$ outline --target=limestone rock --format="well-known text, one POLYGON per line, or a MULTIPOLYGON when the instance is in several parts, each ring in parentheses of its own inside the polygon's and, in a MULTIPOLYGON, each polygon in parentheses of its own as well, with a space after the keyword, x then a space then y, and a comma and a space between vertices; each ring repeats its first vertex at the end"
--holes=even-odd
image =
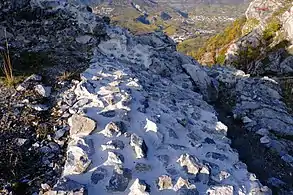
POLYGON ((67 151, 67 159, 65 163, 64 170, 64 175, 79 174, 85 172, 88 167, 91 163, 91 161, 88 157, 88 155, 86 151, 82 148, 76 145, 74 146, 70 146, 67 151))
POLYGON ((159 177, 157 182, 158 188, 161 192, 161 190, 173 189, 173 186, 171 177, 170 177, 166 175, 163 175, 159 177))
POLYGON ((131 145, 136 155, 137 160, 138 159, 143 158, 145 158, 147 154, 147 147, 143 139, 135 134, 132 134, 130 138, 130 147, 131 145))
POLYGON ((107 137, 111 137, 115 136, 117 137, 121 135, 126 132, 126 127, 124 123, 125 122, 119 121, 112 121, 114 122, 110 122, 101 133, 107 137))
POLYGON ((174 190, 177 191, 183 188, 190 189, 194 189, 196 188, 195 185, 190 184, 190 183, 189 181, 184 179, 181 177, 179 177, 175 185, 174 186, 174 190))
POLYGON ((88 35, 83 35, 85 36, 80 36, 75 39, 78 43, 85 44, 89 43, 92 38, 92 37, 88 35))
POLYGON ((76 114, 73 115, 73 116, 68 119, 68 123, 70 126, 70 136, 75 136, 79 137, 82 136, 86 136, 90 134, 96 127, 96 122, 93 120, 87 117, 76 114))
POLYGON ((233 192, 233 186, 214 186, 210 187, 207 191, 208 194, 209 192, 209 195, 231 195, 235 194, 233 192))
POLYGON ((187 72, 191 77, 194 82, 199 88, 201 91, 205 96, 205 97, 209 98, 209 92, 211 84, 211 79, 208 75, 199 65, 185 64, 186 65, 182 65, 182 66, 187 72))
POLYGON ((52 190, 45 192, 44 195, 72 195, 70 194, 79 195, 87 195, 87 191, 85 187, 81 184, 72 180, 65 178, 60 178, 57 183, 52 190))
POLYGON ((198 164, 198 159, 194 158, 196 157, 191 156, 188 154, 182 154, 178 160, 177 161, 180 165, 181 166, 185 168, 187 173, 195 175, 198 173, 201 167, 199 163, 198 164))
POLYGON ((260 138, 260 143, 265 144, 271 143, 270 142, 270 138, 268 136, 264 136, 260 138))
POLYGON ((124 145, 123 141, 119 140, 112 140, 110 141, 105 144, 101 145, 102 150, 122 150, 124 149, 124 145))
POLYGON ((49 97, 51 94, 51 87, 46 87, 42 85, 36 85, 35 87, 35 91, 40 95, 44 97, 49 97))
POLYGON ((122 154, 115 152, 113 152, 109 151, 108 154, 108 158, 106 162, 105 161, 104 165, 118 165, 123 164, 124 160, 124 158, 122 154))
POLYGON ((145 181, 137 179, 136 179, 132 185, 129 189, 130 189, 130 193, 127 195, 149 195, 149 192, 147 191, 149 191, 148 187, 149 188, 148 184, 145 183, 145 181))

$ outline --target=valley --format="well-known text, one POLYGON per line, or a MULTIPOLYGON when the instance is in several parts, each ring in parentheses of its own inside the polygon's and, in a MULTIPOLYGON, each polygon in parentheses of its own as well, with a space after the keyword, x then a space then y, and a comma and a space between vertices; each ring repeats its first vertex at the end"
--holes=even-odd
POLYGON ((136 4, 131 1, 131 3, 124 1, 115 1, 111 2, 106 2, 93 6, 93 12, 100 16, 108 16, 111 20, 111 24, 123 27, 129 29, 134 35, 143 34, 155 31, 162 31, 172 38, 177 43, 179 43, 179 50, 185 54, 189 54, 191 50, 196 50, 210 37, 222 31, 227 25, 232 23, 237 18, 243 15, 248 6, 248 2, 235 2, 232 4, 222 4, 210 2, 188 1, 159 1, 159 3, 145 3, 136 4), (192 42, 192 48, 188 47, 192 42))

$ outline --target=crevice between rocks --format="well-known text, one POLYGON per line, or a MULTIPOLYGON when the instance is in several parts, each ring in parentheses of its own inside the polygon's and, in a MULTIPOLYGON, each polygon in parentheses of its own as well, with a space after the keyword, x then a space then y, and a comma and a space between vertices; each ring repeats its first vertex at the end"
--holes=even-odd
POLYGON ((292 177, 289 173, 293 171, 293 167, 292 167, 284 162, 276 151, 268 148, 261 144, 260 141, 261 136, 257 134, 246 129, 242 121, 234 119, 232 111, 236 101, 236 95, 232 92, 236 90, 232 88, 228 88, 224 85, 220 84, 218 96, 218 100, 211 102, 211 103, 216 111, 219 119, 221 121, 228 127, 228 132, 227 136, 231 141, 231 148, 236 149, 239 155, 239 159, 246 164, 249 172, 254 173, 264 186, 265 184, 272 189, 273 194, 293 194, 293 184, 292 177))

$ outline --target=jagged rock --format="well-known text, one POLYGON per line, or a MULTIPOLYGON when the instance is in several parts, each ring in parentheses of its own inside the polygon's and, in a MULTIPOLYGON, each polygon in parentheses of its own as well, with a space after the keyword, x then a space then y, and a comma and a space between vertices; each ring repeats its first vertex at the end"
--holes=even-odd
POLYGON ((144 128, 145 128, 146 132, 150 131, 157 132, 158 131, 158 127, 157 127, 156 123, 155 123, 147 118, 146 120, 146 124, 144 128))
POLYGON ((201 167, 202 166, 198 163, 198 159, 194 158, 196 157, 191 156, 188 154, 182 154, 178 160, 177 161, 180 165, 181 166, 185 168, 187 173, 195 175, 198 173, 201 167))
POLYGON ((149 187, 147 183, 146 185, 146 182, 142 180, 136 179, 132 185, 129 189, 130 189, 130 193, 127 195, 149 195, 149 187))
POLYGON ((63 195, 72 195, 70 194, 79 195, 86 195, 87 193, 87 192, 84 186, 80 184, 79 183, 69 179, 65 178, 61 178, 53 188, 53 189, 44 193, 44 195, 60 195, 58 194, 63 195))
POLYGON ((245 14, 247 19, 251 18, 255 18, 263 23, 266 19, 267 19, 277 10, 281 7, 282 7, 282 3, 277 1, 269 1, 259 0, 255 0, 250 3, 248 8, 247 9, 245 14), (263 9, 264 8, 269 8, 269 11, 259 11, 259 9, 263 9))
POLYGON ((16 90, 19 91, 23 91, 27 90, 28 87, 30 82, 32 82, 41 81, 42 79, 42 77, 38 75, 34 74, 30 76, 25 79, 21 84, 17 86, 16 90))
POLYGON ((226 179, 229 177, 230 177, 231 174, 229 172, 225 171, 220 171, 217 175, 213 176, 212 177, 213 180, 219 183, 223 182, 221 181, 226 179))
POLYGON ((173 189, 173 186, 171 177, 170 177, 166 175, 163 175, 159 177, 157 183, 158 188, 161 192, 161 190, 173 189))
POLYGON ((46 87, 42 85, 36 85, 35 87, 35 91, 40 95, 44 97, 49 97, 51 94, 51 87, 46 87))
POLYGON ((131 145, 136 155, 136 157, 137 159, 144 158, 147 156, 147 147, 143 139, 136 135, 137 134, 132 134, 130 138, 130 147, 131 145))
POLYGON ((209 92, 211 84, 211 79, 208 75, 199 65, 185 64, 186 65, 182 65, 182 66, 187 72, 191 77, 194 82, 204 95, 205 97, 209 99, 209 92))
POLYGON ((99 181, 104 179, 108 174, 108 173, 107 169, 106 169, 99 167, 92 173, 91 180, 91 181, 93 184, 97 184, 99 181))
POLYGON ((53 142, 51 142, 47 145, 50 147, 51 151, 56 153, 60 151, 60 149, 59 145, 53 142))
POLYGON ((15 142, 18 146, 22 146, 28 144, 29 142, 29 140, 27 139, 21 138, 17 138, 16 137, 15 142))
POLYGON ((251 123, 252 121, 249 117, 245 116, 245 118, 244 116, 242 120, 243 122, 244 123, 251 123))
POLYGON ((108 158, 106 162, 105 161, 104 165, 116 165, 123 164, 124 160, 124 158, 122 154, 115 152, 113 152, 109 151, 108 154, 108 158))
POLYGON ((31 105, 31 108, 37 111, 41 111, 40 112, 49 110, 49 106, 41 104, 37 104, 35 105, 31 105))
POLYGON ((197 187, 194 185, 190 184, 190 183, 189 181, 184 179, 181 177, 179 177, 175 185, 174 186, 174 190, 177 191, 184 188, 189 189, 194 189, 197 187))
POLYGON ((106 190, 117 192, 124 192, 128 186, 129 182, 132 178, 132 175, 131 170, 130 170, 126 168, 120 169, 121 168, 116 168, 113 172, 113 174, 110 180, 109 179, 109 184, 106 188, 108 189, 106 190))
POLYGON ((55 133, 54 139, 58 139, 57 140, 63 137, 65 133, 67 130, 66 128, 62 128, 58 130, 55 132, 55 133))
POLYGON ((124 145, 123 141, 119 140, 112 140, 103 145, 101 145, 103 151, 104 150, 122 150, 124 149, 124 145))
POLYGON ((287 154, 286 154, 282 156, 281 159, 290 164, 291 164, 292 168, 293 166, 293 157, 291 155, 287 154))
POLYGON ((207 192, 210 195, 217 195, 221 194, 226 195, 231 195, 235 194, 233 192, 233 186, 226 185, 228 186, 213 186, 208 189, 207 192))
POLYGON ((78 115, 79 114, 74 114, 73 116, 68 119, 68 123, 70 126, 70 136, 78 136, 78 137, 82 136, 86 136, 90 134, 96 127, 96 122, 91 119, 84 116, 78 115))
POLYGON ((260 138, 260 143, 265 144, 271 143, 270 142, 270 138, 268 136, 264 136, 260 138))
POLYGON ((110 122, 101 133, 107 137, 111 137, 115 136, 117 137, 121 135, 126 132, 126 127, 124 123, 125 122, 119 121, 113 121, 115 122, 110 122))
POLYGON ((255 132, 258 134, 264 136, 269 134, 269 131, 267 129, 261 128, 263 129, 259 129, 259 130, 255 132))
POLYGON ((41 188, 46 191, 50 190, 52 188, 46 183, 42 184, 41 183, 41 188))
POLYGON ((92 37, 88 35, 83 35, 85 36, 80 36, 75 39, 78 43, 85 44, 89 43, 92 38, 92 37))
POLYGON ((292 9, 293 11, 293 6, 283 14, 281 18, 282 24, 283 22, 283 27, 288 37, 291 42, 293 41, 293 25, 292 27, 293 20, 292 9))
POLYGON ((72 141, 68 143, 67 154, 66 152, 67 158, 64 166, 64 170, 63 173, 66 177, 66 175, 79 174, 85 172, 88 167, 91 163, 91 161, 88 156, 92 153, 90 149, 89 150, 90 146, 84 140, 80 139, 78 140, 72 140, 72 141))

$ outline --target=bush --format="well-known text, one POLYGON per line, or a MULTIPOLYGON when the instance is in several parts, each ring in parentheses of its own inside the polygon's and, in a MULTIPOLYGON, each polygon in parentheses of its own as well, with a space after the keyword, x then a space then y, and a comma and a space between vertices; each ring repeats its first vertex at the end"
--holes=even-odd
POLYGON ((249 18, 246 22, 245 27, 247 28, 243 29, 243 30, 242 34, 245 35, 246 35, 252 31, 258 24, 259 26, 260 21, 255 18, 249 18))
POLYGON ((218 34, 214 36, 207 40, 207 42, 200 48, 195 52, 196 59, 199 60, 201 59, 205 52, 212 52, 217 53, 214 51, 221 50, 220 58, 215 60, 216 56, 215 55, 213 56, 215 61, 221 60, 219 61, 223 62, 223 54, 225 54, 228 45, 233 41, 241 36, 242 34, 241 30, 244 25, 246 21, 246 17, 241 17, 233 22, 232 24, 225 28, 224 32, 218 34))
POLYGON ((263 39, 267 41, 268 41, 274 37, 276 32, 281 28, 281 26, 280 22, 277 18, 273 17, 267 25, 263 33, 263 39))

